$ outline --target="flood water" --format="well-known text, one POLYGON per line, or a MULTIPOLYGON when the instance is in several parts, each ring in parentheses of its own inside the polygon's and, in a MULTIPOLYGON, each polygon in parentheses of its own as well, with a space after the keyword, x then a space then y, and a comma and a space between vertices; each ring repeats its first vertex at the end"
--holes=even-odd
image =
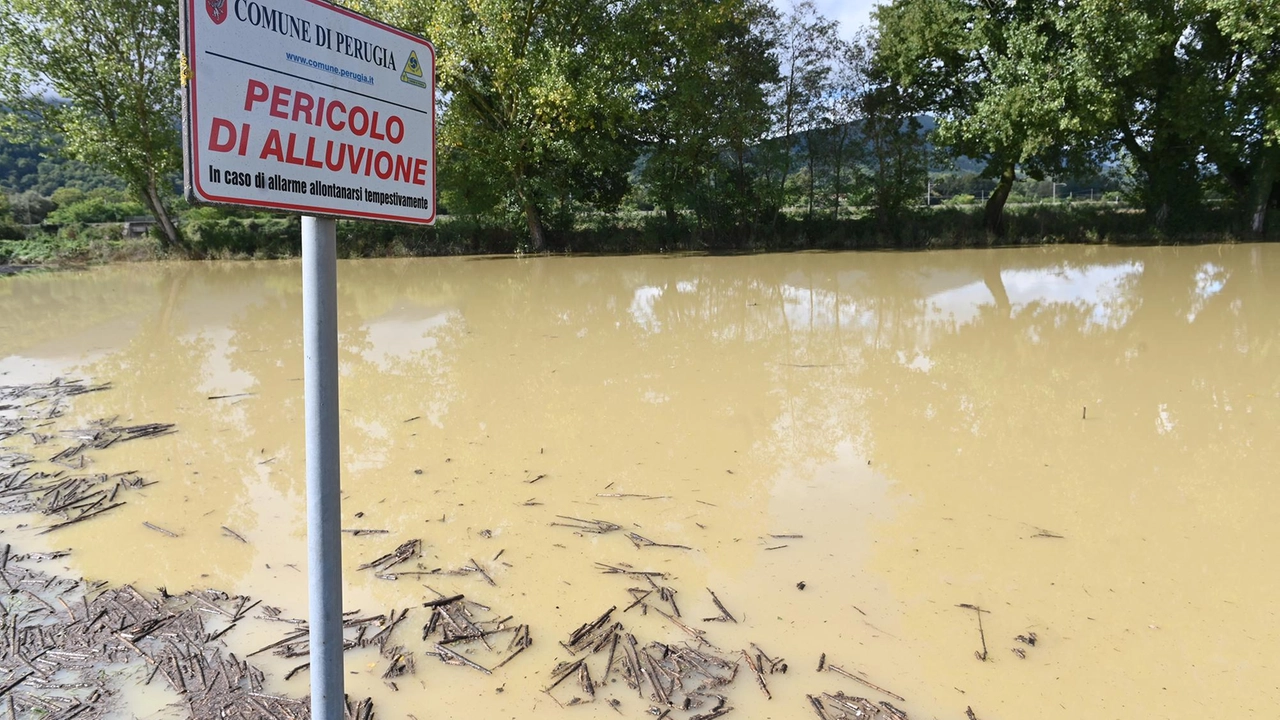
MULTIPOLYGON (((541 692, 570 632, 612 606, 628 606, 636 579, 601 572, 596 562, 668 573, 685 620, 729 652, 755 644, 791 667, 770 679, 771 701, 746 677, 727 690, 737 718, 811 718, 805 695, 836 691, 887 699, 834 673, 816 673, 820 655, 903 697, 911 718, 1013 719, 1274 717, 1280 704, 1280 577, 1272 569, 1280 538, 1280 247, 1240 245, 1188 248, 1092 248, 704 257, 377 260, 339 264, 343 527, 390 532, 343 537, 347 608, 372 614, 459 592, 531 626, 534 646, 491 676, 419 657, 416 675, 388 688, 378 656, 348 656, 348 693, 374 696, 379 718, 644 718, 648 704, 623 691, 618 712, 603 702, 563 709, 541 692), (483 565, 497 587, 475 573, 378 578, 358 566, 416 537, 425 543, 420 571, 483 565), (622 531, 598 535, 552 525, 560 515, 614 522, 622 531), (709 587, 741 623, 719 623, 709 587), (636 547, 624 533, 688 548, 636 547), (958 604, 981 606, 986 662, 974 612, 958 604), (1013 640, 1034 631, 1035 647, 1013 640)), ((75 398, 74 419, 177 423, 179 432, 94 453, 95 471, 136 470, 155 483, 113 513, 40 537, 7 521, 5 540, 27 549, 73 548, 61 562, 75 575, 150 588, 212 587, 262 598, 287 616, 306 617, 300 265, 277 263, 135 264, 0 280, 0 385, 78 376, 113 383, 113 390, 75 398)), ((650 639, 687 640, 674 625, 641 617, 650 639)), ((293 696, 306 694, 306 672, 272 685, 293 696)), ((275 638, 227 636, 239 653, 275 638)), ((256 657, 281 672, 299 662, 256 657)), ((398 640, 414 651, 419 627, 398 640)))

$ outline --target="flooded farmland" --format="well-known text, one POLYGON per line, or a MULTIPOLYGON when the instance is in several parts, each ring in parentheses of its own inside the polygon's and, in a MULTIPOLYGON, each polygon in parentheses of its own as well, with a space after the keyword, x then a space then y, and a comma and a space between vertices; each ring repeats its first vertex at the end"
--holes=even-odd
MULTIPOLYGON (((375 260, 339 263, 345 606, 362 617, 414 608, 391 640, 415 661, 410 671, 387 676, 392 659, 364 646, 347 653, 347 693, 373 699, 378 718, 631 718, 707 716, 717 703, 671 710, 648 690, 634 690, 607 637, 587 661, 593 693, 576 674, 544 693, 576 659, 574 632, 609 611, 641 647, 696 648, 703 670, 719 655, 737 666, 735 680, 709 689, 736 718, 811 718, 826 692, 889 702, 912 718, 1014 719, 1272 717, 1280 703, 1279 576, 1268 570, 1280 541, 1280 284, 1280 247, 1240 245, 1187 248, 1086 248, 697 257, 375 260), (455 662, 424 637, 433 601, 458 595, 527 631, 532 644, 507 662, 510 633, 459 652, 492 674, 455 662)), ((44 572, 171 593, 210 588, 263 600, 284 618, 306 617, 300 265, 274 262, 128 265, 0 279, 0 386, 78 378, 112 387, 70 398, 57 429, 173 423, 175 431, 85 451, 85 473, 135 473, 151 484, 129 488, 127 505, 41 535, 25 514, 0 517, 0 541, 26 552, 72 551, 42 565, 44 572)), ((305 657, 255 656, 271 694, 306 696, 305 657)), ((260 620, 221 638, 240 658, 284 637, 297 627, 260 620)), ((140 689, 127 716, 170 717, 169 697, 140 689)), ((28 433, 0 445, 34 457, 31 468, 58 469, 28 433)), ((640 676, 668 672, 639 660, 640 676)))

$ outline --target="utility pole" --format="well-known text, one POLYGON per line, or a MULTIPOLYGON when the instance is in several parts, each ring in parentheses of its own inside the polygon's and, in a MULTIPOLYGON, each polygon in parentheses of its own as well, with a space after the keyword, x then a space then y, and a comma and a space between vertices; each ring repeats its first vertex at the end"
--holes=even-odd
POLYGON ((1068 183, 1057 183, 1054 177, 1050 175, 1051 191, 1052 201, 1056 204, 1056 189, 1059 185, 1065 187, 1068 183))

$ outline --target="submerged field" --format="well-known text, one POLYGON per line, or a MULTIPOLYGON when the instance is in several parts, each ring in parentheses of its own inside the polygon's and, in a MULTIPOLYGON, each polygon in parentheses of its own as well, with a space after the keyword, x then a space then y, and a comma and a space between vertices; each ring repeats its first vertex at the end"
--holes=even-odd
MULTIPOLYGON (((1271 245, 1059 249, 699 257, 377 260, 343 262, 339 268, 346 602, 354 620, 347 679, 352 698, 373 697, 377 717, 644 718, 652 705, 685 719, 733 708, 731 718, 812 718, 811 695, 838 718, 840 693, 888 703, 912 717, 1048 718, 1248 716, 1280 703, 1272 579, 1258 573, 1274 544, 1280 384, 1276 376, 1280 256, 1271 245)), ((126 504, 41 535, 98 499, 11 510, 2 538, 21 554, 71 551, 40 564, 39 571, 116 588, 129 583, 149 598, 195 590, 229 614, 260 603, 215 643, 239 659, 297 631, 283 620, 305 618, 300 271, 296 262, 138 264, 0 279, 0 386, 78 378, 112 387, 68 398, 54 425, 0 439, 1 452, 30 454, 23 471, 143 478, 115 492, 126 504), (63 455, 90 428, 166 428, 63 455)), ((307 689, 304 649, 286 643, 248 659, 263 670, 264 694, 301 698, 307 689)), ((139 717, 170 717, 176 697, 148 690, 121 695, 139 717)))

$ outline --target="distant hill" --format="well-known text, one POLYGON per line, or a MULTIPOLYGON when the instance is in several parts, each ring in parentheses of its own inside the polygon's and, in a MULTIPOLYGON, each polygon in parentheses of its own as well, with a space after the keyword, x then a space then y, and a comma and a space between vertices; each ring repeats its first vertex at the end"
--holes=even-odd
MULTIPOLYGON (((957 158, 944 158, 933 156, 933 171, 937 172, 946 169, 961 173, 978 174, 982 172, 986 166, 985 162, 962 156, 957 158)), ((807 149, 807 133, 800 131, 789 136, 792 152, 797 156, 803 156, 807 149)), ((919 115, 915 118, 920 124, 920 133, 928 133, 934 130, 937 124, 936 120, 933 116, 925 115, 919 115)), ((846 125, 819 131, 818 136, 834 135, 840 132, 842 127, 850 128, 856 133, 861 127, 862 120, 853 120, 846 125)), ((932 143, 926 143, 927 151, 932 155, 937 153, 932 143)), ((778 138, 769 142, 779 142, 778 138)))
POLYGON ((77 161, 68 160, 57 155, 55 148, 33 145, 13 143, 0 136, 0 193, 13 194, 33 190, 47 197, 60 187, 75 187, 87 192, 98 187, 125 188, 124 183, 115 176, 77 161))

